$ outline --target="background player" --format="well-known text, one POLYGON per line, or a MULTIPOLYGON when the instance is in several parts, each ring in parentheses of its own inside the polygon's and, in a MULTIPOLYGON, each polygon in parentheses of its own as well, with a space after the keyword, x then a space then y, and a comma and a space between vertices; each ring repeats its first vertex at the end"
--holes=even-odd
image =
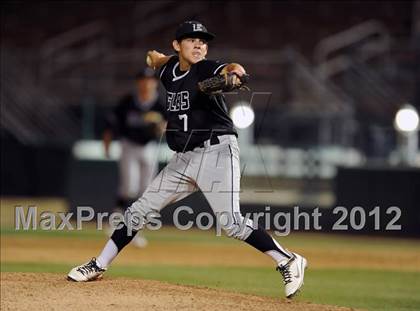
MULTIPOLYGON (((106 158, 109 158, 109 154, 110 144, 113 138, 117 136, 120 140, 121 150, 121 155, 119 159, 119 185, 116 203, 117 210, 123 210, 141 196, 156 174, 158 161, 154 158, 154 146, 152 142, 158 137, 160 137, 164 127, 164 120, 163 116, 165 112, 158 94, 158 81, 153 70, 149 67, 140 71, 135 78, 135 89, 133 93, 123 97, 113 111, 107 118, 106 127, 103 134, 103 140, 106 158)), ((146 239, 143 235, 139 234, 133 239, 132 244, 138 247, 144 247, 148 244, 146 239)))
MULTIPOLYGON (((159 73, 161 80, 167 91, 167 112, 168 122, 166 136, 169 147, 176 152, 168 164, 153 181, 142 196, 128 208, 125 223, 122 228, 115 230, 112 236, 97 259, 93 258, 90 262, 74 268, 68 273, 68 279, 76 281, 88 281, 100 277, 117 255, 132 239, 130 228, 142 228, 151 212, 159 211, 167 205, 183 198, 194 191, 201 190, 215 213, 227 235, 243 241, 271 257, 276 263, 277 269, 282 275, 285 286, 285 296, 290 297, 295 295, 303 284, 306 261, 302 256, 288 251, 282 247, 264 230, 253 225, 252 221, 246 219, 240 214, 239 199, 240 180, 239 151, 236 132, 228 115, 224 95, 207 95, 198 89, 198 82, 219 74, 235 73, 239 78, 245 74, 245 70, 241 65, 233 63, 227 64, 206 60, 208 48, 207 42, 215 37, 200 22, 188 21, 180 25, 176 32, 173 47, 177 52, 178 56, 166 56, 155 51, 148 53, 148 63, 154 67, 162 67, 159 73)), ((239 88, 241 82, 238 78, 236 82, 239 88)))

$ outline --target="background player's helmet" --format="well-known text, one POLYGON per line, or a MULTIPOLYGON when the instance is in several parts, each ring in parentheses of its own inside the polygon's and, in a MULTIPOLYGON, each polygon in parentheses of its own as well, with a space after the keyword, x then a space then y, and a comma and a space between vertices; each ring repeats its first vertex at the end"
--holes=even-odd
POLYGON ((179 41, 183 39, 188 37, 199 38, 209 41, 215 38, 215 35, 207 31, 207 28, 201 23, 197 21, 186 21, 179 25, 179 26, 176 31, 175 35, 175 39, 179 41))

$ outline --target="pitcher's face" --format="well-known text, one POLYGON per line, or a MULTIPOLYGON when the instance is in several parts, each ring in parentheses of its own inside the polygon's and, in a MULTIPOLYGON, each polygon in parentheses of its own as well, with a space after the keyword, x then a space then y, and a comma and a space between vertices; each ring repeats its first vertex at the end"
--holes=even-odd
POLYGON ((174 49, 179 53, 179 57, 191 65, 196 63, 204 59, 207 54, 208 48, 207 42, 203 39, 197 38, 184 38, 179 42, 175 40, 173 43, 174 49))

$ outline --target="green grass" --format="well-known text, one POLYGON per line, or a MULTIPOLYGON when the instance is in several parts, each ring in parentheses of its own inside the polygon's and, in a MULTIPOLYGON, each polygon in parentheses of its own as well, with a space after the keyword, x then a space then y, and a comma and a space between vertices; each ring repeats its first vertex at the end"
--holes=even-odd
MULTIPOLYGON (((297 299, 301 301, 308 301, 316 303, 337 305, 372 310, 420 310, 420 272, 375 271, 363 270, 335 269, 309 269, 306 276, 304 290, 297 299)), ((263 268, 221 267, 199 267, 162 265, 128 266, 114 265, 106 275, 114 277, 128 277, 164 281, 176 284, 194 285, 273 297, 282 297, 280 277, 273 269, 263 268)), ((55 264, 29 263, 2 263, 1 272, 47 272, 60 273, 64 276, 72 266, 55 264)))

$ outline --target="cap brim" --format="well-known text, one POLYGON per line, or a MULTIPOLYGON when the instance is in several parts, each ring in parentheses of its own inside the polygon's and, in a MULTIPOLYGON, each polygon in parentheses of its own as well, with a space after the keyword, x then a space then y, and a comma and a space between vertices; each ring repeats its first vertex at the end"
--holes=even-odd
POLYGON ((195 31, 190 33, 184 34, 181 36, 177 38, 177 40, 181 40, 185 38, 198 38, 203 39, 207 41, 210 41, 214 39, 215 37, 215 35, 209 32, 205 32, 195 31))

